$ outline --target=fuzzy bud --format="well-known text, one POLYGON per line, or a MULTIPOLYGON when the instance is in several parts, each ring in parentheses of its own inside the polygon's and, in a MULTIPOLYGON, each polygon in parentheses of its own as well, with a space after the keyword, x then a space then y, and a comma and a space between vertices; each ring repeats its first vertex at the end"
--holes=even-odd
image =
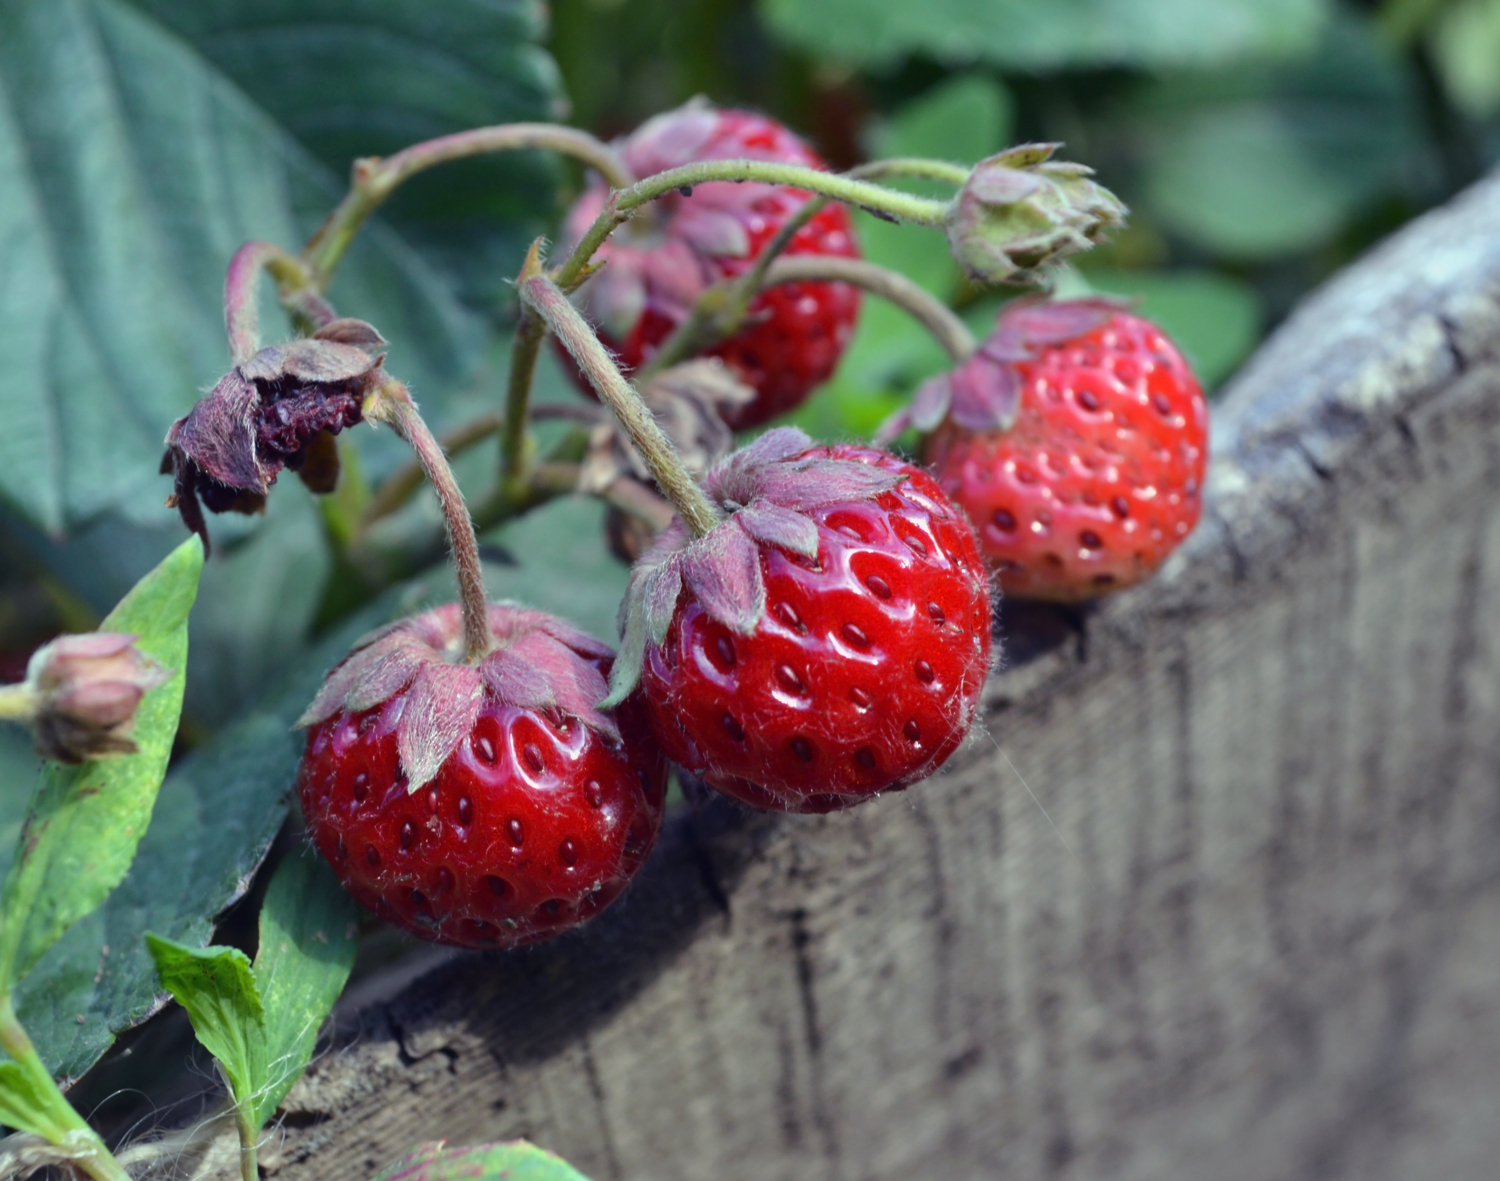
POLYGON ((1031 282, 1038 268, 1089 248, 1108 231, 1123 224, 1127 209, 1114 194, 1091 179, 1093 170, 1079 164, 1050 160, 1058 144, 1037 144, 1012 148, 978 163, 953 202, 947 226, 951 252, 969 276, 977 282, 1031 282))
POLYGON ((144 695, 170 678, 172 672, 137 649, 135 635, 115 633, 87 633, 59 637, 38 650, 29 661, 26 682, 20 691, 31 696, 30 722, 38 751, 46 758, 73 764, 87 760, 135 753, 138 748, 130 736, 144 695))

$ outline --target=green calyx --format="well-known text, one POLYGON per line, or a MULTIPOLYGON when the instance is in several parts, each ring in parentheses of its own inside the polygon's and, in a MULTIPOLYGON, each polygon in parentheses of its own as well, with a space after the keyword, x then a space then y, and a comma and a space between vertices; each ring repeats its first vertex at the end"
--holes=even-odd
POLYGON ((977 164, 950 206, 946 229, 953 255, 973 281, 984 283, 1021 283, 1035 281, 1038 268, 1089 248, 1110 230, 1123 224, 1127 210, 1115 195, 1092 179, 1092 170, 1082 165, 1050 159, 1060 144, 1038 144, 1012 148, 977 164))

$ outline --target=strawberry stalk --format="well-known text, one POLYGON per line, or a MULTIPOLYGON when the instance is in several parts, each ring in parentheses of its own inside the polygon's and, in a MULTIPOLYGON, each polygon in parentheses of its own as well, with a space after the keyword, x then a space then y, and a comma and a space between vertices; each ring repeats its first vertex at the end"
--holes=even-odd
POLYGON ((714 181, 751 181, 791 187, 826 196, 891 219, 939 228, 946 226, 950 203, 907 194, 853 177, 780 161, 730 160, 699 161, 657 173, 615 193, 566 261, 553 275, 558 285, 568 291, 586 277, 589 260, 609 236, 639 208, 671 192, 714 181))
POLYGON ((232 259, 226 272, 224 291, 225 324, 233 363, 239 366, 261 349, 257 287, 261 272, 269 273, 277 282, 280 299, 291 313, 318 328, 337 318, 333 310, 314 289, 312 273, 307 264, 276 245, 263 241, 250 241, 241 246, 232 259))
POLYGON ((695 482, 653 416, 560 286, 541 271, 535 245, 520 281, 520 295, 568 351, 605 404, 610 408, 646 465, 647 469, 694 536, 704 536, 723 519, 695 482))
POLYGON ((366 420, 388 424, 412 448, 437 495, 445 521, 449 545, 461 600, 465 660, 471 664, 487 655, 495 647, 475 530, 460 490, 441 447, 422 418, 405 385, 389 377, 366 397, 362 410, 366 420))
POLYGON ((365 219, 405 181, 439 164, 480 155, 515 150, 550 150, 577 159, 601 173, 614 188, 628 188, 636 179, 613 149, 589 134, 575 129, 548 123, 518 123, 473 129, 412 145, 385 159, 370 157, 355 161, 350 191, 309 240, 303 250, 303 259, 310 268, 316 289, 322 290, 365 219))
POLYGON ((57 1150, 55 1163, 80 1169, 96 1181, 130 1181, 129 1176, 93 1130, 62 1094, 18 1019, 9 994, 0 994, 0 1046, 10 1058, 8 1065, 23 1077, 24 1083, 13 1084, 7 1089, 29 1095, 32 1101, 25 1104, 26 1130, 37 1133, 57 1150))
POLYGON ((964 362, 978 345, 965 323, 943 302, 901 274, 860 259, 828 255, 800 255, 769 260, 764 268, 758 265, 741 276, 716 284, 700 294, 692 310, 637 375, 641 380, 702 351, 739 331, 755 297, 767 288, 789 283, 834 281, 848 283, 880 297, 903 310, 927 330, 955 364, 964 362))

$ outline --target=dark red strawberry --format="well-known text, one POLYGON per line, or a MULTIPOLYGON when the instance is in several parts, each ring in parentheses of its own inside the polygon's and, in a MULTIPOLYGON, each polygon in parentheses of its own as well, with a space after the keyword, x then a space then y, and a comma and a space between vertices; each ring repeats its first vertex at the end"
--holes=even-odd
POLYGON ((665 763, 649 733, 638 698, 608 712, 599 710, 612 660, 611 650, 552 616, 508 605, 489 607, 497 648, 475 665, 452 663, 462 646, 459 609, 450 604, 368 636, 331 675, 300 723, 310 727, 297 785, 311 838, 359 903, 425 939, 471 947, 515 946, 556 934, 591 917, 620 895, 656 840, 664 811, 665 763))
POLYGON ((922 452, 945 491, 974 521, 986 560, 997 573, 1004 593, 1022 598, 1073 602, 1133 584, 1152 574, 1198 522, 1208 451, 1208 411, 1200 386, 1180 353, 1157 326, 1106 301, 1016 302, 1001 314, 995 331, 968 362, 920 389, 906 420, 931 433, 922 452))
POLYGON ((991 615, 988 583, 969 524, 926 473, 883 452, 855 446, 813 447, 801 431, 782 427, 720 463, 704 478, 703 489, 728 519, 695 540, 678 519, 634 568, 625 608, 624 641, 611 697, 631 691, 638 669, 653 731, 670 757, 717 789, 757 807, 823 813, 926 778, 954 752, 971 726, 989 664, 991 615))
MULTIPOLYGON (((649 359, 711 283, 743 273, 784 222, 810 199, 806 191, 758 183, 710 182, 659 200, 618 231, 595 256, 607 264, 580 292, 581 305, 627 373, 649 359)), ((791 283, 762 292, 750 306, 746 328, 709 351, 733 367, 756 392, 755 400, 732 411, 730 422, 737 428, 752 426, 795 407, 832 374, 853 331, 859 304, 859 290, 841 283, 791 283)), ((634 173, 641 177, 700 160, 746 158, 825 168, 823 161, 784 126, 763 115, 693 103, 650 120, 617 146, 634 173)), ((849 215, 842 205, 829 204, 796 233, 784 254, 859 256, 849 215)), ((609 190, 597 179, 568 213, 563 238, 576 243, 603 208, 609 190)))

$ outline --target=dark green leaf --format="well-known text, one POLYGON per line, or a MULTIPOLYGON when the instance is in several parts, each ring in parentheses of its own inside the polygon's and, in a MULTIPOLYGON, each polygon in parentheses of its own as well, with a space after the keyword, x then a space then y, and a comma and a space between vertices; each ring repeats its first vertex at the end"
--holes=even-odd
POLYGON ((1139 143, 1145 168, 1143 203, 1165 226, 1213 253, 1256 260, 1310 248, 1341 228, 1362 205, 1402 183, 1421 150, 1409 80, 1403 62, 1376 38, 1368 23, 1350 17, 1334 22, 1317 56, 1304 63, 1181 77, 1154 85, 1141 95, 1127 120, 1128 136, 1139 143))
MULTIPOLYGON (((556 66, 538 44, 545 30, 545 10, 537 0, 450 0, 438 5, 386 0, 135 0, 136 4, 195 47, 340 179, 358 156, 388 155, 411 143, 471 127, 507 122, 556 119, 562 114, 556 66)), ((463 275, 466 293, 491 305, 506 291, 530 239, 547 229, 559 170, 547 156, 511 153, 447 166, 404 187, 384 213, 408 241, 417 244, 428 258, 463 275)))
POLYGON ((163 986, 179 1001, 187 1012, 197 1039, 220 1063, 237 1100, 245 1103, 266 1076, 264 1013, 248 957, 238 949, 226 947, 191 948, 148 932, 145 939, 163 986))
POLYGON ((197 589, 203 557, 198 539, 190 538, 133 589, 100 626, 105 630, 137 634, 140 649, 174 672, 172 678, 145 696, 138 711, 134 736, 140 750, 132 755, 70 767, 46 764, 0 896, 0 992, 9 991, 74 923, 95 910, 126 874, 149 820, 175 736, 181 706, 187 650, 187 620, 197 589))
POLYGON ((1120 65, 1152 67, 1216 63, 1250 56, 1294 54, 1309 48, 1331 5, 1322 0, 948 0, 906 3, 889 0, 761 0, 761 10, 777 33, 811 54, 859 65, 882 67, 911 54, 923 54, 947 63, 983 61, 1027 69, 1120 65))
MULTIPOLYGON (((257 236, 295 247, 344 190, 345 162, 332 173, 188 43, 124 0, 16 0, 0 7, 0 352, 7 360, 0 382, 0 495, 52 531, 108 511, 146 522, 160 521, 165 485, 155 471, 165 430, 228 365, 220 307, 224 266, 241 241, 257 236)), ((358 41, 381 44, 383 58, 410 53, 413 6, 390 2, 347 5, 339 36, 322 42, 315 7, 246 0, 230 13, 242 34, 220 38, 209 14, 225 7, 159 0, 151 11, 215 47, 243 76, 259 78, 258 94, 326 130, 379 123, 386 142, 483 111, 491 118, 538 107, 547 65, 532 42, 533 10, 475 4, 434 23, 436 41, 472 64, 466 72, 430 53, 411 71, 376 62, 357 77, 363 91, 382 86, 381 107, 323 104, 336 80, 311 68, 320 45, 336 46, 329 68, 359 56, 358 41), (520 72, 476 79, 474 71, 504 61, 520 72), (301 21, 277 22, 295 8, 301 21)), ((449 285, 387 226, 369 225, 342 267, 332 293, 341 311, 371 319, 392 342, 391 365, 427 399, 438 399, 467 376, 483 337, 482 325, 459 306, 449 285)), ((268 335, 285 331, 279 315, 265 317, 268 335)))
POLYGON ((357 944, 358 908, 317 853, 306 847, 291 851, 273 876, 260 915, 259 946, 252 970, 264 1009, 265 1077, 257 1082, 253 1119, 263 1125, 310 1061, 320 1028, 332 1010, 353 965, 357 944))
POLYGON ((586 1177, 559 1158, 523 1140, 501 1144, 449 1149, 441 1142, 420 1145, 376 1177, 372 1181, 523 1181, 587 1181, 586 1177))
POLYGON ((129 874, 99 910, 75 926, 42 960, 18 990, 17 1008, 43 1059, 56 1074, 76 1077, 96 1061, 118 1034, 158 1009, 156 972, 142 938, 149 929, 186 946, 205 946, 211 939, 216 915, 242 895, 284 819, 304 736, 291 728, 327 672, 360 633, 390 618, 391 608, 387 602, 361 613, 306 653, 290 678, 255 711, 179 762, 163 784, 156 811, 129 874))

